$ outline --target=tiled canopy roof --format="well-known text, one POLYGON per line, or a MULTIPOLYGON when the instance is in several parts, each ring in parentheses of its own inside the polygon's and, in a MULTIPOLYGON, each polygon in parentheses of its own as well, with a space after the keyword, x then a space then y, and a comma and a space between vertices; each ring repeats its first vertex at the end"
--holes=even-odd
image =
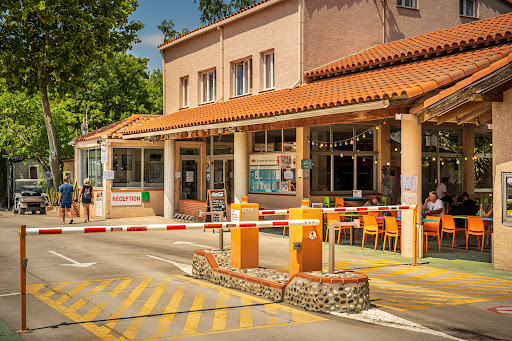
POLYGON ((119 121, 113 123, 109 125, 83 135, 79 136, 73 140, 77 142, 84 141, 102 139, 104 134, 109 138, 120 138, 125 130, 134 127, 141 125, 157 118, 161 117, 161 115, 148 115, 134 114, 134 115, 119 121))
POLYGON ((164 43, 159 45, 158 48, 160 48, 173 42, 193 33, 200 30, 218 23, 232 17, 251 9, 265 3, 271 1, 269 0, 263 0, 259 2, 245 8, 241 9, 241 10, 231 14, 216 21, 212 22, 193 30, 186 33, 170 40, 164 43))
POLYGON ((512 13, 506 14, 449 28, 379 45, 359 53, 310 71, 304 74, 309 77, 323 76, 368 66, 381 64, 403 59, 408 59, 417 56, 437 53, 467 45, 492 41, 505 37, 512 37, 512 13))
POLYGON ((486 68, 491 64, 508 56, 512 51, 512 43, 507 43, 490 47, 449 54, 438 57, 364 71, 326 79, 307 84, 291 90, 287 89, 183 110, 126 130, 122 134, 131 134, 166 130, 191 126, 263 117, 282 115, 290 113, 370 101, 399 96, 405 96, 411 98, 462 79, 479 71, 486 68))

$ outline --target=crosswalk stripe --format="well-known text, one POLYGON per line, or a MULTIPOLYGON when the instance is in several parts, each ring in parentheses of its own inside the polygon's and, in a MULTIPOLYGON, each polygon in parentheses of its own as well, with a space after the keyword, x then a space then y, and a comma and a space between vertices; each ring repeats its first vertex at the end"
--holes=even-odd
POLYGON ((191 308, 184 326, 182 334, 191 334, 196 333, 200 321, 201 315, 201 311, 203 308, 205 300, 205 294, 197 294, 194 299, 191 308))
MULTIPOLYGON (((49 297, 58 292, 67 286, 70 283, 62 283, 49 290, 43 294, 41 295, 44 297, 49 297)), ((44 287, 44 285, 40 285, 43 286, 40 288, 44 287)))
POLYGON ((102 291, 105 288, 111 283, 114 281, 112 280, 107 280, 102 282, 87 294, 72 305, 68 308, 69 313, 70 312, 75 312, 87 303, 89 302, 88 297, 95 295, 102 291))
POLYGON ((134 279, 124 279, 116 288, 109 293, 109 296, 114 297, 118 296, 133 280, 134 279))
POLYGON ((91 282, 92 281, 88 281, 80 284, 76 287, 55 301, 55 304, 60 305, 61 305, 66 302, 77 293, 87 287, 91 282))
POLYGON ((166 334, 170 325, 171 325, 177 311, 182 300, 184 295, 184 291, 185 287, 180 285, 175 291, 167 305, 164 311, 164 313, 159 320, 157 327, 159 330, 154 334, 153 334, 152 338, 159 338, 166 334))
POLYGON ((216 309, 214 314, 212 326, 212 330, 221 330, 226 328, 228 314, 228 310, 226 309, 227 305, 226 303, 229 299, 230 295, 224 292, 220 292, 217 299, 216 305, 216 309))
POLYGON ((143 322, 151 312, 166 289, 168 284, 167 283, 167 279, 163 280, 152 293, 138 313, 137 316, 144 316, 139 318, 132 322, 123 335, 128 339, 134 339, 142 326, 143 322))
POLYGON ((278 316, 278 310, 279 306, 277 304, 271 303, 273 304, 265 304, 265 306, 264 306, 267 317, 267 323, 270 324, 275 324, 276 322, 276 316, 278 316))
POLYGON ((118 322, 117 319, 121 318, 142 293, 146 288, 151 281, 151 278, 147 278, 140 282, 138 286, 134 289, 117 309, 108 319, 114 321, 109 321, 105 323, 105 326, 110 329, 114 328, 118 322))
MULTIPOLYGON (((253 327, 253 322, 252 313, 251 309, 241 309, 240 314, 240 327, 243 328, 253 327)), ((241 298, 241 305, 244 306, 252 304, 252 300, 245 298, 241 298)))

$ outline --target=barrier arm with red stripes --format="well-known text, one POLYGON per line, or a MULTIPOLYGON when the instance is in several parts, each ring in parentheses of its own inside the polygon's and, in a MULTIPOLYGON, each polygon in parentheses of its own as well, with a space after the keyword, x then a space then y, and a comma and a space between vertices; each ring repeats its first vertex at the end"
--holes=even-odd
MULTIPOLYGON (((377 211, 389 211, 408 210, 412 210, 416 208, 416 205, 392 205, 388 206, 372 206, 350 207, 342 207, 326 208, 322 208, 322 213, 357 213, 377 211)), ((259 213, 260 216, 273 215, 284 215, 289 214, 289 209, 281 209, 279 210, 260 210, 259 213)))

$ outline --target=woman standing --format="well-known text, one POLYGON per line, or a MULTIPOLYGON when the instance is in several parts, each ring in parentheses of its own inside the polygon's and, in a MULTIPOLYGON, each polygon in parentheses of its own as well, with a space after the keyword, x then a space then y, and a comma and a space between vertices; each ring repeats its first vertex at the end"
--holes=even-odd
POLYGON ((89 222, 90 218, 90 207, 93 203, 93 196, 92 194, 93 188, 90 184, 90 180, 91 179, 87 178, 84 181, 84 185, 81 187, 79 195, 79 201, 80 199, 83 206, 83 208, 85 219, 85 223, 89 222))

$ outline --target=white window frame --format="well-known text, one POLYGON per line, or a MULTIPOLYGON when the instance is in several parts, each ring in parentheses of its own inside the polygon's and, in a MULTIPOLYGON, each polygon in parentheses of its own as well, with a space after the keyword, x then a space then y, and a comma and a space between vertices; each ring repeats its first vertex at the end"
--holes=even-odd
POLYGON ((234 63, 233 76, 233 87, 234 97, 246 95, 252 93, 252 59, 248 59, 238 62, 234 63), (242 93, 238 93, 238 67, 242 65, 242 93))
POLYGON ((462 5, 460 8, 460 16, 468 17, 472 18, 476 18, 477 16, 477 4, 478 6, 477 0, 462 0, 462 5), (471 2, 473 5, 473 13, 469 14, 467 13, 468 9, 468 4, 471 2))
POLYGON ((267 90, 274 89, 275 87, 275 66, 274 57, 275 59, 274 51, 267 53, 265 53, 263 57, 264 65, 264 89, 267 90), (270 84, 267 84, 267 80, 269 71, 270 71, 270 84), (269 61, 270 63, 269 64, 266 57, 270 57, 269 61))
POLYGON ((214 102, 216 99, 216 69, 201 73, 200 77, 201 89, 201 104, 214 102), (210 75, 212 76, 210 79, 210 75))
POLYGON ((416 9, 417 7, 417 1, 415 0, 397 0, 397 6, 401 7, 408 8, 416 9))
POLYGON ((190 84, 189 77, 183 77, 182 80, 181 84, 182 88, 182 108, 185 108, 189 106, 189 96, 190 84))

